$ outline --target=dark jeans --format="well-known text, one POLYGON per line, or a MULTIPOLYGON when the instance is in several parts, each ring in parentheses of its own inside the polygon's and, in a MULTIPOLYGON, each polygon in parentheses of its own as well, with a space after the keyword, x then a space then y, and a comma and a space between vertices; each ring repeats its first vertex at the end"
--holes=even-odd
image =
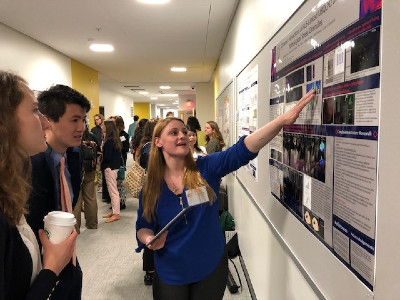
POLYGON ((106 181, 104 173, 104 169, 102 172, 102 199, 108 200, 107 201, 109 204, 111 201, 111 200, 108 190, 106 181))
MULTIPOLYGON (((222 300, 226 286, 228 273, 228 265, 227 254, 225 252, 217 268, 209 275, 201 281, 184 285, 170 285, 165 283, 158 277, 156 271, 153 281, 153 298, 156 300, 168 300, 172 299, 177 300, 222 300)), ((192 271, 196 273, 196 270, 192 271)))

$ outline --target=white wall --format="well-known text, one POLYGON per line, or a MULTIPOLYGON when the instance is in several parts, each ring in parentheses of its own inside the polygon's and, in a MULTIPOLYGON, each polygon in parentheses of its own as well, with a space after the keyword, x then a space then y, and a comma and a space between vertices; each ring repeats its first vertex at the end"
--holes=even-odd
POLYGON ((376 247, 376 270, 375 299, 399 299, 400 291, 399 277, 400 261, 399 249, 400 243, 400 236, 399 232, 400 224, 399 214, 400 210, 399 191, 400 174, 399 153, 400 143, 398 126, 400 106, 399 95, 400 43, 400 35, 398 34, 400 1, 383 1, 382 10, 382 57, 381 92, 379 138, 378 184, 376 247))
POLYGON ((99 74, 99 106, 104 106, 105 110, 105 119, 113 115, 120 115, 124 119, 125 127, 125 131, 127 131, 130 124, 133 123, 133 117, 131 117, 131 108, 133 105, 133 99, 126 95, 119 92, 114 89, 112 85, 101 81, 101 77, 99 74))
MULTIPOLYGON (((0 49, 0 69, 17 73, 28 81, 31 89, 40 91, 48 88, 54 84, 72 85, 71 66, 71 59, 64 55, 45 45, 38 42, 31 38, 5 26, 0 23, 0 34, 1 38, 0 49)), ((113 115, 122 115, 127 129, 134 119, 130 116, 130 109, 133 105, 133 100, 127 96, 115 90, 109 80, 101 81, 102 76, 99 74, 99 102, 101 106, 105 106, 106 117, 113 115)))
POLYGON ((278 1, 270 0, 241 0, 232 23, 219 60, 219 91, 216 96, 220 94, 227 85, 250 61, 262 48, 284 23, 304 1, 302 0, 282 0, 278 1))
POLYGON ((10 28, 0 24, 0 35, 1 39, 0 48, 0 69, 6 71, 13 71, 28 81, 31 89, 40 91, 48 88, 54 84, 62 84, 71 86, 71 60, 66 56, 10 28))
POLYGON ((204 130, 205 123, 211 120, 215 120, 215 107, 214 88, 212 83, 196 83, 196 116, 201 126, 202 130, 204 130))

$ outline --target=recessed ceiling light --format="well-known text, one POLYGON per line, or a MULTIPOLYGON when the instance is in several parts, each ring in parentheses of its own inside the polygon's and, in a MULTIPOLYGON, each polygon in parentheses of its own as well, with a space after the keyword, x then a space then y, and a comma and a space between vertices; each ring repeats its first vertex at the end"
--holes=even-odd
POLYGON ((170 97, 175 97, 179 95, 177 94, 163 94, 163 96, 170 97))
POLYGON ((168 86, 160 86, 160 89, 169 89, 172 87, 168 86))
POLYGON ((91 50, 97 52, 110 52, 114 51, 114 47, 110 44, 91 44, 90 47, 91 50))
POLYGON ((157 100, 159 98, 157 97, 152 97, 149 99, 153 100, 157 100))
POLYGON ((149 93, 146 91, 140 91, 139 94, 143 95, 147 95, 149 93))
POLYGON ((188 70, 184 67, 172 67, 171 70, 173 72, 185 72, 188 70))
POLYGON ((139 0, 137 1, 143 3, 148 4, 164 4, 169 2, 171 0, 139 0))

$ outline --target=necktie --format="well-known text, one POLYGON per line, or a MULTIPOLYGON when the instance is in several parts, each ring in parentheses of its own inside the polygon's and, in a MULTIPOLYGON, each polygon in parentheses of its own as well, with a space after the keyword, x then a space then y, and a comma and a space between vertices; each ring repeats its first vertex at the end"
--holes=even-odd
MULTIPOLYGON (((60 162, 60 183, 61 197, 61 201, 62 211, 72 213, 72 205, 71 196, 67 181, 65 175, 65 158, 66 157, 62 156, 60 162)), ((72 259, 73 261, 73 265, 76 266, 76 249, 75 247, 72 259)))
POLYGON ((72 205, 71 196, 68 185, 65 175, 65 158, 66 157, 62 156, 60 162, 60 181, 61 197, 61 201, 62 211, 72 213, 72 205))

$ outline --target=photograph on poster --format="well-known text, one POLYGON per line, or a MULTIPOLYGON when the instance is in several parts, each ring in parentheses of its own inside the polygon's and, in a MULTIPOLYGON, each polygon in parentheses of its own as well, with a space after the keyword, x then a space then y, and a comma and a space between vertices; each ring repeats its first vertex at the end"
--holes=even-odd
POLYGON ((379 65, 379 54, 380 26, 362 34, 354 39, 349 48, 350 54, 350 59, 351 73, 355 73, 357 72, 375 67, 379 65))
POLYGON ((349 94, 347 95, 335 96, 335 97, 323 99, 323 124, 339 124, 354 125, 354 106, 355 94, 349 94))
POLYGON ((318 235, 323 239, 324 239, 324 220, 316 215, 310 210, 308 210, 305 206, 304 208, 304 220, 307 225, 314 233, 318 235))
POLYGON ((382 5, 382 0, 360 0, 360 19, 361 19, 365 17, 369 14, 376 11, 376 10, 381 9, 382 5))
POLYGON ((284 167, 283 172, 283 201, 286 206, 295 214, 301 218, 303 217, 303 202, 302 198, 303 194, 303 174, 297 171, 287 167, 284 167))
POLYGON ((298 134, 287 132, 283 132, 283 163, 288 166, 294 169, 304 173, 322 182, 325 182, 325 173, 326 159, 325 155, 326 139, 325 137, 302 134, 298 134))
POLYGON ((270 158, 274 159, 280 162, 282 162, 282 152, 281 152, 276 149, 271 148, 270 150, 271 154, 270 152, 270 158))
POLYGON ((322 91, 321 88, 321 81, 319 80, 314 82, 313 82, 306 85, 306 93, 307 93, 312 89, 316 90, 315 91, 315 95, 314 97, 308 105, 307 103, 308 108, 312 110, 313 110, 317 107, 317 103, 318 99, 319 98, 322 91))

